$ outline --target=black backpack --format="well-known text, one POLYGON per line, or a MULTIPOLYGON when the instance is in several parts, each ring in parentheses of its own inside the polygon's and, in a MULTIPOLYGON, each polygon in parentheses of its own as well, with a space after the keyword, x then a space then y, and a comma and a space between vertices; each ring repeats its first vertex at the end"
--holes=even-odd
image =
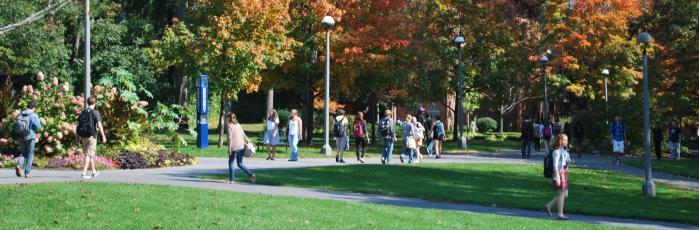
POLYGON ((391 127, 389 126, 391 125, 388 118, 385 118, 381 120, 380 129, 380 134, 385 137, 391 135, 390 130, 391 127))
POLYGON ((343 123, 341 122, 345 120, 344 116, 340 121, 336 121, 334 125, 333 134, 334 132, 334 137, 345 137, 346 135, 346 131, 343 123))
POLYGON ((19 138, 26 138, 30 133, 30 129, 29 125, 30 121, 30 114, 26 115, 21 114, 17 116, 13 131, 14 131, 15 136, 19 138))
POLYGON ((80 137, 90 137, 95 136, 96 133, 95 122, 94 123, 95 117, 93 111, 94 110, 86 109, 81 112, 81 113, 78 118, 78 124, 76 129, 77 133, 80 137))
POLYGON ((546 155, 544 159, 544 177, 547 178, 552 178, 554 169, 553 168, 553 149, 551 149, 546 155))

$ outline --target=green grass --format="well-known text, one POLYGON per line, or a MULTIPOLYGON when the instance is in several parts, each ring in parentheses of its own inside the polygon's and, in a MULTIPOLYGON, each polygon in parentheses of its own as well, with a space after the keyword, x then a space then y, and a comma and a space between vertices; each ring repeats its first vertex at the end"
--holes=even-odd
POLYGON ((296 198, 167 186, 99 183, 60 183, 5 185, 0 186, 0 191, 4 196, 0 203, 0 226, 11 228, 20 226, 29 229, 214 229, 485 229, 500 228, 504 229, 527 228, 549 229, 553 228, 576 229, 608 229, 608 226, 586 224, 575 222, 560 222, 547 220, 439 210, 423 209, 312 199, 296 198))
MULTIPOLYGON (((469 139, 469 145, 467 150, 460 149, 457 143, 450 140, 445 143, 443 147, 443 151, 452 153, 459 152, 472 152, 476 151, 483 152, 490 152, 508 150, 515 150, 519 148, 520 143, 517 141, 504 140, 506 141, 495 141, 481 138, 479 139, 469 139)), ((214 130, 210 130, 208 139, 209 147, 203 150, 196 147, 196 137, 187 135, 185 138, 188 142, 187 146, 180 147, 180 152, 192 155, 196 157, 227 157, 227 150, 225 137, 224 135, 223 146, 218 149, 218 133, 214 130)), ((314 138, 312 146, 308 146, 303 143, 299 143, 300 158, 334 158, 334 154, 327 156, 319 153, 324 143, 323 137, 318 136, 314 138)), ((258 143, 260 139, 260 133, 263 128, 263 124, 243 124, 242 126, 247 135, 254 143, 258 143)), ((367 153, 368 157, 380 157, 383 146, 383 141, 371 142, 367 147, 367 153)), ((150 137, 155 142, 164 144, 168 148, 174 148, 174 146, 164 135, 155 135, 150 137)), ((287 145, 281 145, 276 148, 277 158, 281 159, 289 157, 289 150, 287 145)), ((344 154, 350 159, 355 158, 355 152, 354 139, 350 139, 350 151, 344 154)), ((266 150, 264 146, 258 146, 257 157, 266 157, 266 150)), ((394 150, 394 154, 402 149, 402 144, 400 140, 395 143, 394 150)), ((329 144, 335 150, 335 140, 331 137, 329 144)), ((425 153, 425 147, 430 143, 425 143, 421 151, 425 153)), ((510 133, 507 135, 516 135, 510 133)))
MULTIPOLYGON (((653 159, 651 164, 653 172, 661 172, 669 174, 689 177, 699 179, 699 159, 691 159, 673 160, 667 159, 657 160, 653 159)), ((631 159, 629 160, 625 160, 624 162, 632 166, 640 168, 645 168, 645 159, 631 159)))
MULTIPOLYGON (((538 165, 510 164, 423 164, 410 166, 400 165, 355 165, 340 167, 335 166, 258 172, 258 183, 271 185, 305 187, 332 190, 422 198, 430 200, 538 210, 555 195, 548 180, 542 176, 542 168, 538 165)), ((676 188, 657 182, 657 198, 649 198, 641 196, 642 179, 617 173, 597 170, 572 168, 570 172, 570 196, 566 203, 565 211, 571 213, 660 220, 699 224, 699 192, 676 188)), ((224 175, 209 175, 208 178, 224 179, 224 175)))

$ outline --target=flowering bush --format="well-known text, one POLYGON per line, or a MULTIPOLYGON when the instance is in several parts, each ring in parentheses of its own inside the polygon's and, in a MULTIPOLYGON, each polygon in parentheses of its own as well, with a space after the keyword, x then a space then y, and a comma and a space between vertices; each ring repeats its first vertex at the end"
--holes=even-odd
POLYGON ((16 161, 14 157, 12 155, 0 154, 0 168, 6 168, 13 167, 16 165, 16 161))
MULTIPOLYGON (((82 169, 85 157, 81 150, 76 150, 72 148, 68 152, 67 156, 59 156, 49 159, 47 166, 47 168, 65 168, 82 169)), ((119 168, 119 162, 102 156, 94 156, 94 160, 96 168, 101 169, 112 169, 119 168)))

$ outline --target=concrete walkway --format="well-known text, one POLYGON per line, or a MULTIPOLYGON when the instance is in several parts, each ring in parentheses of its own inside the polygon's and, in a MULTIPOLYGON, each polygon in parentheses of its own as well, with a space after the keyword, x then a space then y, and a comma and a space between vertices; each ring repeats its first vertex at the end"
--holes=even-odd
MULTIPOLYGON (((160 169, 114 170, 103 171, 99 177, 87 181, 118 183, 136 183, 181 186, 228 191, 244 192, 261 194, 335 200, 351 202, 369 203, 424 208, 440 209, 479 213, 535 218, 547 218, 543 211, 536 211, 491 207, 475 205, 435 202, 420 199, 356 193, 330 191, 314 189, 257 185, 252 185, 243 183, 230 185, 223 182, 196 178, 196 176, 204 174, 220 174, 227 173, 226 159, 220 158, 198 158, 198 164, 192 166, 160 169)), ((658 221, 650 221, 571 214, 567 216, 575 220, 590 223, 636 228, 665 229, 699 229, 699 226, 681 224, 658 221)), ((32 183, 74 181, 79 181, 79 171, 59 170, 34 170, 32 179, 16 178, 12 169, 1 169, 0 174, 0 184, 32 183)), ((447 162, 462 163, 541 163, 537 159, 525 160, 519 159, 506 152, 496 153, 491 156, 447 156, 442 159, 425 158, 427 163, 443 163, 447 162)), ((254 171, 274 169, 337 165, 333 159, 303 159, 298 162, 289 162, 285 160, 267 161, 263 159, 246 159, 246 164, 254 171)), ((368 163, 375 164, 380 163, 378 159, 369 159, 368 163)), ((238 170, 237 175, 246 176, 238 170)), ((353 160, 347 164, 357 164, 353 160)))

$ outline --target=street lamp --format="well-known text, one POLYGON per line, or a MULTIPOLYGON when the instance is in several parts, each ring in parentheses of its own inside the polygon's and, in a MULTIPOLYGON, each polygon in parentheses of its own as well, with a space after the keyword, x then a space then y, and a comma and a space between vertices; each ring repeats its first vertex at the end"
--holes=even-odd
POLYGON ((325 79, 325 87, 324 110, 324 144, 321 150, 323 154, 328 155, 332 154, 332 150, 329 144, 329 101, 330 79, 330 32, 335 26, 335 19, 331 16, 326 16, 322 18, 322 26, 326 31, 326 48, 325 79))
POLYGON ((457 118, 458 126, 459 146, 464 149, 467 148, 467 141, 463 134, 463 129, 464 129, 462 116, 463 110, 463 104, 462 102, 464 94, 463 89, 463 80, 462 67, 463 63, 462 58, 462 46, 465 42, 465 39, 461 36, 459 36, 454 39, 454 43, 456 44, 458 51, 458 86, 456 98, 456 114, 457 118))
MULTIPOLYGON (((547 70, 546 72, 547 67, 548 57, 544 55, 540 57, 540 62, 542 63, 543 67, 544 90, 544 119, 547 120, 548 118, 549 103, 548 99, 547 82, 547 70)), ((551 51, 547 49, 547 53, 551 54, 551 51)))
POLYGON ((646 50, 649 45, 653 40, 649 33, 644 32, 639 34, 637 38, 637 42, 641 44, 643 49, 643 103, 644 125, 644 130, 645 138, 644 136, 645 146, 645 160, 646 164, 645 173, 645 181, 643 185, 642 191, 645 196, 655 197, 656 192, 655 185, 652 180, 651 166, 650 153, 650 125, 649 102, 649 90, 647 58, 647 54, 646 50))
POLYGON ((608 91, 607 82, 609 73, 610 73, 608 69, 604 69, 603 68, 602 73, 604 76, 604 92, 605 110, 605 120, 608 124, 608 108, 607 106, 608 102, 608 91))

